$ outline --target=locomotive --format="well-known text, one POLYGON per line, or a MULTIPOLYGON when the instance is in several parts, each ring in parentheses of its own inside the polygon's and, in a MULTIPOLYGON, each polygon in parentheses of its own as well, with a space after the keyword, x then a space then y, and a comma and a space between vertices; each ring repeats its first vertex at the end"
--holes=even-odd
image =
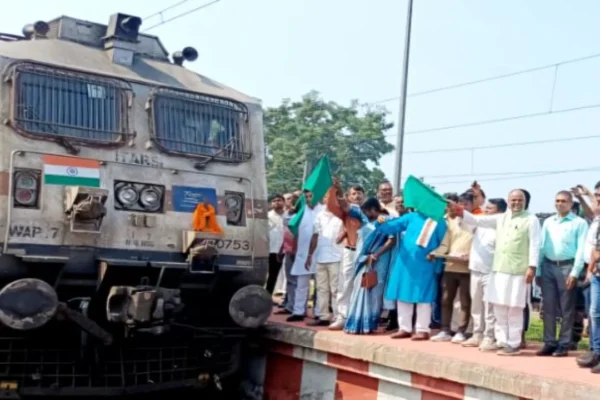
POLYGON ((184 67, 197 59, 198 53, 192 46, 169 54, 157 36, 141 33, 141 18, 117 12, 106 25, 65 16, 47 22, 41 21, 25 25, 22 35, 0 34, 0 250, 0 397, 111 395, 150 392, 186 387, 219 387, 238 372, 243 341, 267 320, 273 303, 263 286, 267 273, 268 235, 262 102, 184 67))

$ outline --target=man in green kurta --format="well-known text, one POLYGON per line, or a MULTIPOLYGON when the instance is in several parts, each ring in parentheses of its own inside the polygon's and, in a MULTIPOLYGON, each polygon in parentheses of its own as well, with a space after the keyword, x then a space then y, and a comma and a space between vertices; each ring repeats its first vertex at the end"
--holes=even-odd
POLYGON ((489 287, 484 300, 493 304, 496 319, 495 334, 499 349, 498 355, 519 355, 523 329, 524 315, 523 311, 529 298, 530 285, 534 278, 539 255, 540 239, 540 225, 537 217, 525 210, 525 194, 520 190, 512 190, 508 198, 509 210, 502 214, 487 216, 474 216, 457 205, 454 205, 458 215, 463 217, 463 224, 496 229, 497 233, 493 271, 490 277, 489 287))

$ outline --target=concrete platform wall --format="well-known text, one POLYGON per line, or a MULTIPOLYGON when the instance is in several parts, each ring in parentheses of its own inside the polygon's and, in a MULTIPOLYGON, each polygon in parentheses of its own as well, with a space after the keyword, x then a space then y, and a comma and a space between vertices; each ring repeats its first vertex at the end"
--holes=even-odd
POLYGON ((388 367, 381 365, 304 347, 271 341, 265 343, 262 354, 254 354, 247 359, 245 367, 245 379, 243 385, 246 398, 254 400, 338 400, 464 400, 518 400, 518 397, 485 389, 388 367))
POLYGON ((532 350, 519 357, 500 357, 494 354, 481 353, 474 349, 463 349, 451 344, 436 344, 428 342, 394 341, 383 335, 349 335, 275 321, 268 323, 262 334, 262 340, 251 354, 245 356, 244 385, 246 399, 257 400, 335 399, 354 400, 388 399, 423 400, 467 399, 474 400, 600 400, 600 383, 588 371, 578 369, 572 360, 541 360, 533 356, 532 350))

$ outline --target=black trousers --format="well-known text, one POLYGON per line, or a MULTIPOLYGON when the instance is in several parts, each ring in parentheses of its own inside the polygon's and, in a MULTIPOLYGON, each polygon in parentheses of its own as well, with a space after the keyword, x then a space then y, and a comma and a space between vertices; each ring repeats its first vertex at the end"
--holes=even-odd
POLYGON ((268 277, 266 286, 266 290, 271 294, 273 294, 274 290, 280 270, 282 266, 281 260, 278 260, 278 255, 275 253, 269 253, 269 266, 268 277))

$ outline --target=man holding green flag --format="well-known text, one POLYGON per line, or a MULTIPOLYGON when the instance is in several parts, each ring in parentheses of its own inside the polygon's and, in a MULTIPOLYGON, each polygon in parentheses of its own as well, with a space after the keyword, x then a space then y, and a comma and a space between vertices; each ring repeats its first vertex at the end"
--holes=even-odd
POLYGON ((445 238, 447 227, 444 217, 447 203, 442 197, 418 179, 410 176, 405 184, 403 193, 406 207, 415 208, 415 212, 406 214, 402 217, 388 220, 382 219, 377 230, 386 235, 396 235, 404 233, 392 265, 384 298, 389 301, 396 301, 399 330, 392 338, 399 339, 412 337, 412 340, 429 340, 432 306, 438 294, 438 275, 441 271, 441 263, 430 256, 435 252, 445 254, 448 243, 445 238), (416 304, 416 320, 413 328, 413 312, 416 304), (417 333, 412 335, 413 330, 417 333))
POLYGON ((301 321, 305 319, 310 283, 310 277, 316 273, 316 260, 310 252, 310 245, 314 230, 314 220, 323 207, 319 204, 332 184, 332 178, 328 158, 325 154, 321 159, 303 186, 303 194, 297 205, 298 211, 287 226, 297 239, 297 252, 291 272, 292 276, 297 276, 297 284, 292 315, 286 319, 290 322, 301 321))

